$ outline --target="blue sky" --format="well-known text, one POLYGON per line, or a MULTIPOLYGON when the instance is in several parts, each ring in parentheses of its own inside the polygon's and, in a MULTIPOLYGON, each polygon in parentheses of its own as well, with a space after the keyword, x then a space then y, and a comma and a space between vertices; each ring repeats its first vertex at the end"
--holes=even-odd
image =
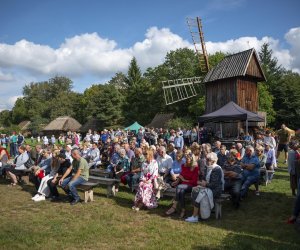
POLYGON ((80 0, 0 0, 0 82, 2 89, 0 96, 0 109, 11 108, 16 98, 22 94, 22 87, 28 82, 46 80, 56 75, 66 75, 74 81, 74 90, 82 91, 93 83, 102 83, 108 80, 118 71, 126 72, 130 59, 135 55, 142 69, 155 66, 162 62, 165 55, 169 50, 184 47, 192 47, 190 34, 186 22, 186 17, 201 16, 203 24, 208 53, 213 53, 220 50, 226 52, 235 52, 252 47, 259 49, 263 42, 269 42, 280 63, 287 68, 300 72, 300 17, 299 13, 300 1, 294 0, 205 0, 155 0, 149 1, 125 0, 98 1, 90 0, 86 1, 80 0))

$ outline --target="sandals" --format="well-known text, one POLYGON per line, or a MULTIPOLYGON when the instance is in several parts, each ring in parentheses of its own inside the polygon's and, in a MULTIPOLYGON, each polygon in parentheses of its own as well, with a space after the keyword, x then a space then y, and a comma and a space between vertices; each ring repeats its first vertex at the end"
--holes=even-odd
POLYGON ((10 185, 7 185, 13 187, 17 185, 17 183, 10 183, 10 185))
POLYGON ((133 210, 138 212, 140 209, 139 207, 133 206, 132 209, 133 210))
POLYGON ((179 218, 182 219, 185 217, 185 210, 181 210, 181 212, 179 218))
POLYGON ((170 215, 175 213, 176 212, 176 208, 172 206, 166 213, 166 215, 170 215))

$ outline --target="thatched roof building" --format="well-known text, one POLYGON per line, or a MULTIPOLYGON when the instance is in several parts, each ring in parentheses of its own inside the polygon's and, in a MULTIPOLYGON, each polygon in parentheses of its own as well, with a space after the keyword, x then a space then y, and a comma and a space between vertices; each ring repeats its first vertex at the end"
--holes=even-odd
POLYGON ((43 132, 48 133, 54 133, 56 134, 60 132, 75 131, 79 131, 82 125, 76 120, 74 118, 67 116, 61 116, 50 122, 43 130, 43 132))
POLYGON ((22 121, 22 122, 18 124, 18 126, 20 130, 24 136, 29 136, 31 133, 30 129, 29 131, 29 126, 31 123, 31 121, 27 121, 29 120, 25 121, 22 121))
POLYGON ((171 120, 172 118, 173 120, 174 114, 175 113, 169 113, 167 114, 156 114, 152 121, 148 126, 147 124, 147 127, 162 128, 166 128, 167 126, 167 122, 171 120))
POLYGON ((31 121, 22 121, 22 122, 18 124, 18 128, 19 127, 21 131, 27 131, 29 126, 31 123, 31 121))
POLYGON ((90 119, 80 128, 80 132, 87 133, 90 128, 93 131, 98 131, 103 129, 104 127, 104 122, 96 118, 92 118, 90 119))

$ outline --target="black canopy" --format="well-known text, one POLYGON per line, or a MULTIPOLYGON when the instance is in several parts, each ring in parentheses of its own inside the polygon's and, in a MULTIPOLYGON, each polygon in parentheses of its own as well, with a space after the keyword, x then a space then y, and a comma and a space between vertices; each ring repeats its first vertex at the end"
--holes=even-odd
POLYGON ((246 110, 242 108, 235 103, 231 101, 221 108, 211 113, 203 115, 198 118, 199 123, 217 122, 236 121, 248 121, 259 122, 263 122, 265 119, 257 114, 246 110))

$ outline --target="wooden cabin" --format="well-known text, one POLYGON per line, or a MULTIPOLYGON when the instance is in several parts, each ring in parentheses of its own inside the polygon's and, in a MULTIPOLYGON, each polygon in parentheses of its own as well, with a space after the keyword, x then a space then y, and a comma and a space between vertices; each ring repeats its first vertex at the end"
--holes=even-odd
MULTIPOLYGON (((266 79, 259 61, 258 56, 254 48, 225 57, 222 61, 209 71, 204 80, 206 92, 206 114, 210 113, 222 107, 231 101, 235 102, 239 106, 249 111, 257 113, 259 111, 258 94, 258 87, 256 83, 266 81, 266 79)), ((227 129, 227 133, 236 136, 237 134, 232 131, 236 131, 244 125, 238 123, 238 128, 234 124, 229 126, 235 126, 227 129)))

